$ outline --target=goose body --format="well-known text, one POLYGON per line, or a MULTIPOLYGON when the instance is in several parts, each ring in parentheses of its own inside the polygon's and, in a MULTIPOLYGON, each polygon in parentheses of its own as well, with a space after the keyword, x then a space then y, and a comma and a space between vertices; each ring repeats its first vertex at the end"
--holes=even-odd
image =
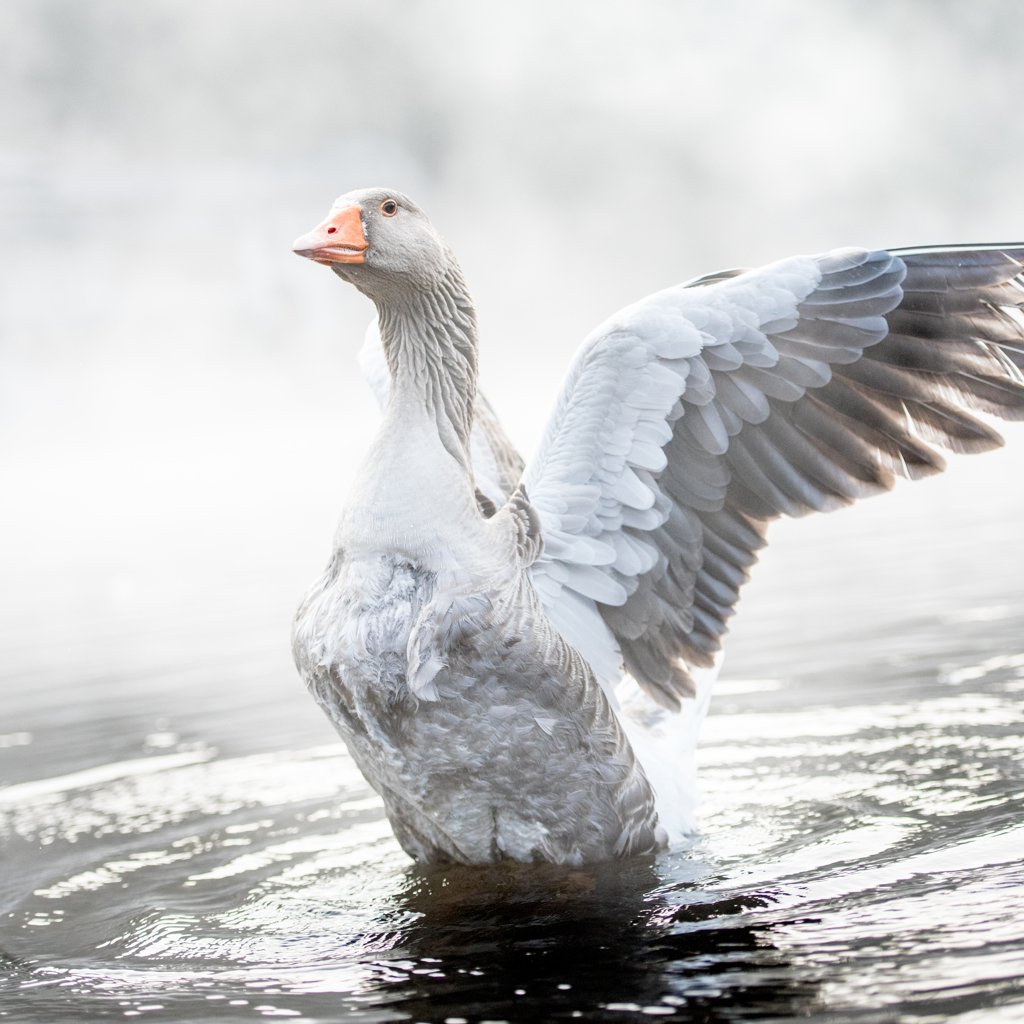
POLYGON ((998 435, 962 410, 967 404, 1018 419, 1024 409, 1021 247, 948 248, 918 253, 854 250, 785 260, 760 270, 716 275, 644 299, 597 329, 579 350, 537 455, 525 468, 476 388, 476 319, 456 261, 421 210, 400 192, 372 188, 340 197, 323 223, 295 243, 295 252, 327 265, 374 300, 380 320, 364 348, 364 366, 385 411, 382 426, 349 492, 329 565, 298 611, 292 639, 297 665, 309 688, 382 798, 399 842, 419 862, 484 863, 506 858, 579 864, 657 851, 694 829, 692 753, 719 661, 720 638, 771 518, 832 508, 891 487, 895 474, 923 475, 943 465, 921 436, 965 451, 1000 444, 998 435))
POLYGON ((406 851, 420 861, 487 862, 504 857, 578 863, 655 850, 656 818, 651 790, 611 709, 585 661, 548 622, 526 572, 539 547, 527 509, 514 503, 490 519, 481 518, 465 480, 422 480, 428 454, 413 443, 418 459, 397 451, 391 460, 374 450, 342 519, 335 558, 300 610, 295 631, 296 657, 314 696, 333 721, 365 776, 382 796, 395 831, 406 851), (391 485, 395 478, 424 485, 414 506, 391 485), (407 514, 424 523, 423 529, 403 533, 399 525, 407 514))

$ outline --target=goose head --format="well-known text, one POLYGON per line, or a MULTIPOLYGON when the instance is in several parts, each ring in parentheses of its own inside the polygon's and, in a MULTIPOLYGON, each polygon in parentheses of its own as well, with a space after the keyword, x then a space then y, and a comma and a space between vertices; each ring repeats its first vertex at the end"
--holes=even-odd
POLYGON ((409 198, 396 190, 373 188, 349 192, 336 199, 326 218, 311 231, 297 238, 292 247, 296 254, 328 266, 341 278, 351 283, 377 303, 402 293, 434 290, 454 264, 454 257, 423 211, 409 198))

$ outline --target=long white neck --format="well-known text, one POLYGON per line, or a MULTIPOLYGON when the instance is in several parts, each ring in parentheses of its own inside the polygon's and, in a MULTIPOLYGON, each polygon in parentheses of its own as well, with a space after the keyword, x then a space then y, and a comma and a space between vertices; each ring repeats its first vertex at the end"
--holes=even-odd
POLYGON ((376 299, 381 336, 392 379, 389 403, 382 426, 360 471, 339 529, 338 544, 351 552, 394 552, 430 562, 459 556, 459 551, 474 545, 478 526, 484 522, 476 505, 470 450, 470 440, 477 374, 477 335, 475 314, 457 268, 453 265, 434 289, 396 292, 376 299))
POLYGON ((471 475, 470 438, 477 383, 477 329, 475 312, 457 267, 452 264, 436 287, 429 291, 412 290, 392 295, 378 302, 380 333, 392 380, 389 408, 403 409, 410 404, 427 411, 434 423, 442 445, 471 475))

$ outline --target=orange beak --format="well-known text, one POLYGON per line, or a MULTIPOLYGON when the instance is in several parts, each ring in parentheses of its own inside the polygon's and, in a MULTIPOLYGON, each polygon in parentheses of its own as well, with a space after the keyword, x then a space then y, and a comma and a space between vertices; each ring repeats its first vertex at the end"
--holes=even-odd
POLYGON ((368 247, 363 231, 359 207, 354 205, 332 210, 327 218, 310 232, 296 239, 292 248, 296 254, 326 265, 334 263, 364 263, 364 252, 368 247))

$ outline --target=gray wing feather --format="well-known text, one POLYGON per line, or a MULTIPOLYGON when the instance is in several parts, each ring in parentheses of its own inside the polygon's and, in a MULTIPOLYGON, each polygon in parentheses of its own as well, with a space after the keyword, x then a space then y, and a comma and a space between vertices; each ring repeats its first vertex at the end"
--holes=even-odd
MULTIPOLYGON (((1007 246, 956 247, 837 253, 821 258, 822 282, 798 307, 798 319, 762 326, 780 356, 775 366, 729 365, 728 352, 702 353, 709 380, 693 394, 684 394, 685 415, 676 420, 665 450, 669 462, 656 481, 674 505, 664 525, 644 535, 655 542, 662 556, 621 606, 598 605, 620 644, 627 668, 657 701, 670 707, 694 691, 685 666, 710 666, 772 518, 834 509, 891 488, 897 476, 915 479, 940 472, 946 463, 932 445, 958 452, 981 452, 1003 444, 999 434, 967 411, 976 410, 1011 420, 1024 419, 1024 245, 1007 246)), ((729 282, 736 271, 692 281, 691 287, 729 282)))
POLYGON ((514 493, 522 475, 524 467, 524 461, 507 436, 491 406, 482 393, 478 391, 475 399, 473 424, 474 432, 478 430, 487 446, 494 463, 494 482, 504 495, 506 500, 514 493))

